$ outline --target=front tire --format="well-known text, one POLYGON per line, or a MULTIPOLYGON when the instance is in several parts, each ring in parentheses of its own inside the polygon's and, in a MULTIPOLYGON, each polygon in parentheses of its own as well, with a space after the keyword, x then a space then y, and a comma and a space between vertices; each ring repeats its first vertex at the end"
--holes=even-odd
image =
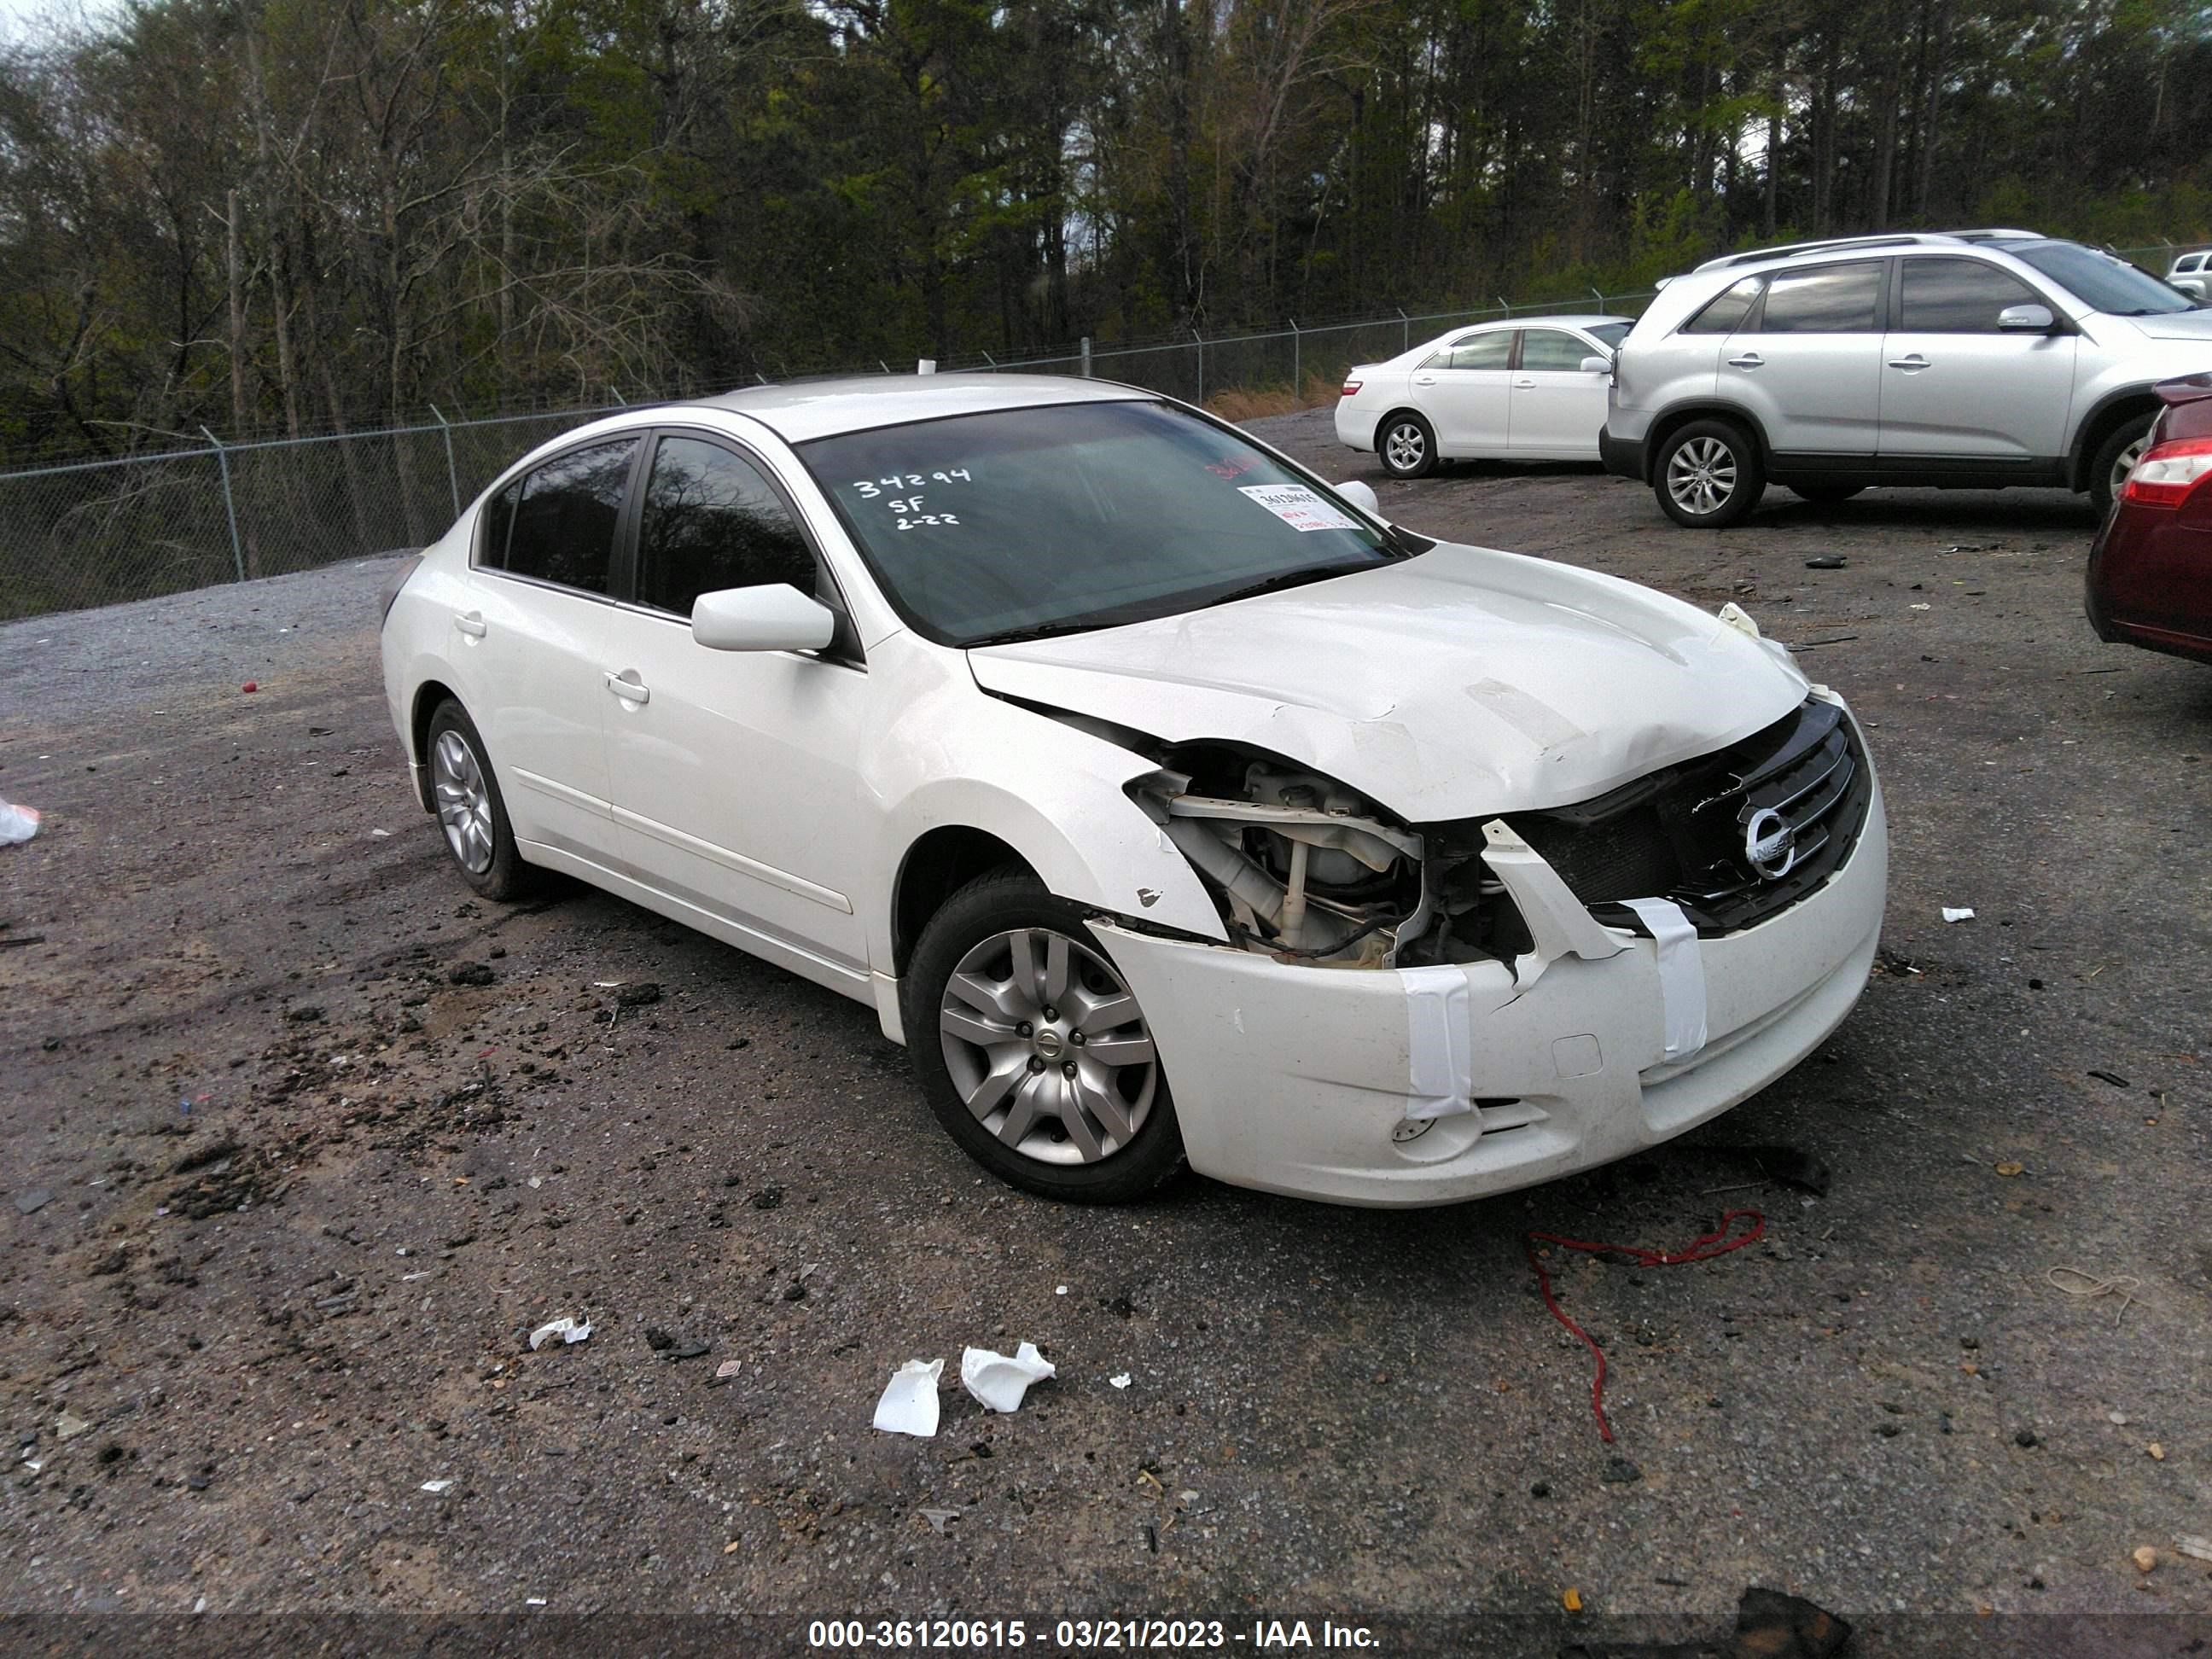
POLYGON ((2100 520, 2108 515, 2127 476, 2147 447, 2148 433, 2156 418, 2155 413, 2148 411, 2128 418, 2105 438, 2093 459, 2090 471, 2090 494, 2100 520))
POLYGON ((1166 1080, 1135 995, 1091 933, 1079 907, 1051 895, 1026 871, 1005 870, 979 878, 952 895, 923 928, 906 973, 902 1014, 912 1062, 933 1114, 963 1151, 1008 1184, 1053 1199, 1095 1203, 1127 1202, 1155 1189, 1181 1168, 1183 1149, 1166 1080))
POLYGON ((521 897, 532 885, 534 871, 520 859, 498 784, 482 739, 466 712, 458 702, 448 698, 434 711, 428 726, 426 748, 437 813, 448 850, 462 878, 481 896, 499 902, 521 897))
POLYGON ((1412 479, 1425 477, 1434 471, 1437 459, 1436 438, 1432 427, 1420 415, 1402 410, 1387 416, 1378 429, 1376 447, 1386 471, 1393 477, 1412 479))
POLYGON ((1765 479, 1757 444, 1743 428, 1723 420, 1692 421, 1670 435, 1659 453, 1654 472, 1654 492, 1663 512, 1678 525, 1696 529, 1718 529, 1736 524, 1751 513, 1764 493, 1765 479))

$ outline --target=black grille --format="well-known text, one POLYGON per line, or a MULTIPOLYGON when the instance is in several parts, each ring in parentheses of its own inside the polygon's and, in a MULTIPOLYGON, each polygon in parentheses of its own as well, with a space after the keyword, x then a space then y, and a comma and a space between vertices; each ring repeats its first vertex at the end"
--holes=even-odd
MULTIPOLYGON (((1713 756, 1656 772, 1589 803, 1510 818, 1512 825, 1603 922, 1644 931, 1621 900, 1662 895, 1680 904, 1701 936, 1714 937, 1747 927, 1779 912, 1820 885, 1848 856, 1864 826, 1873 781, 1852 726, 1835 706, 1810 698, 1785 718, 1713 756), (1747 842, 1754 820, 1771 810, 1787 826, 1795 848, 1790 863, 1777 875, 1764 874, 1751 864, 1747 842)), ((1761 824, 1769 834, 1780 827, 1771 818, 1761 824)))

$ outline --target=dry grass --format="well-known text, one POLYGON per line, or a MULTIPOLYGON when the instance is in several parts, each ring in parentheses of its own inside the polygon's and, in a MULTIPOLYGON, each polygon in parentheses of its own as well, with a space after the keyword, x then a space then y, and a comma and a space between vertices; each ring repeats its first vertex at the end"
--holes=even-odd
POLYGON ((1233 422, 1294 412, 1304 409, 1333 405, 1341 391, 1342 376, 1328 377, 1309 374, 1302 389, 1295 390, 1286 386, 1224 390, 1206 399, 1204 407, 1210 412, 1233 422))

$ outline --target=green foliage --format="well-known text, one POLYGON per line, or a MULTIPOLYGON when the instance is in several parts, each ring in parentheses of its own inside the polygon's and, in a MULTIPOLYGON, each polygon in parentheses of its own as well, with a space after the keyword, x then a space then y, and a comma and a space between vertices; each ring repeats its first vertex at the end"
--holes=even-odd
POLYGON ((2117 0, 2088 10, 2028 0, 138 0, 103 24, 0 54, 0 446, 125 450, 206 425, 228 432, 362 428, 422 415, 672 392, 927 355, 1022 356, 1066 346, 1407 309, 1635 289, 1723 248, 1905 223, 2016 222, 2129 246, 2212 233, 2212 12, 2199 0, 2117 0))

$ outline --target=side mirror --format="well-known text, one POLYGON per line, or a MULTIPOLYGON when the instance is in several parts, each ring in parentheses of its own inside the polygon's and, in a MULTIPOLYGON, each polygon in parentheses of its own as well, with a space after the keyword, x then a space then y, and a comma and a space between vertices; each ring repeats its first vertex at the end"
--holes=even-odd
POLYGON ((2039 304, 2022 304, 2005 307, 1997 314, 1997 327, 2000 331, 2047 333, 2057 328, 2057 319, 2050 309, 2039 304))
POLYGON ((1383 518, 1379 507, 1379 501, 1372 489, 1365 482, 1351 480, 1333 486, 1339 495, 1369 514, 1379 520, 1383 518))
POLYGON ((1593 355, 1583 358, 1579 365, 1579 371, 1585 374, 1607 374, 1612 373, 1613 365, 1609 356, 1593 355))
POLYGON ((830 609, 786 583, 719 590, 697 596, 690 616, 693 636, 699 644, 711 649, 741 652, 817 650, 830 645, 836 621, 830 609))

